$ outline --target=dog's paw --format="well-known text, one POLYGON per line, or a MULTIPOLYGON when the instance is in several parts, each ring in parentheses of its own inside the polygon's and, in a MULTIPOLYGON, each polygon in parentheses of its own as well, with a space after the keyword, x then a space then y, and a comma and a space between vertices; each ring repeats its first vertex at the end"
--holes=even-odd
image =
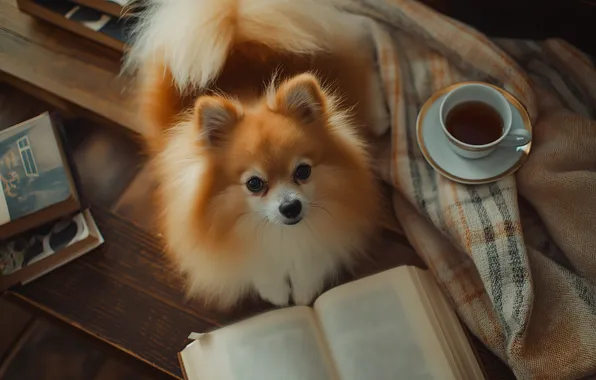
POLYGON ((296 305, 309 305, 320 292, 319 287, 307 286, 295 286, 292 290, 292 296, 293 300, 296 305))
POLYGON ((262 286, 257 287, 257 291, 262 299, 271 303, 277 306, 287 306, 290 300, 291 288, 286 282, 275 284, 267 284, 266 286, 260 285, 262 286))

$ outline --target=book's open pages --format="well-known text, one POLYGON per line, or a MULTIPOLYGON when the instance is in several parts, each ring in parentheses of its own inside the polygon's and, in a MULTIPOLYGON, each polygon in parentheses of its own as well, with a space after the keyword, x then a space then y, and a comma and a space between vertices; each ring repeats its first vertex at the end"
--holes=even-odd
POLYGON ((385 379, 428 380, 478 380, 484 377, 461 324, 429 273, 412 267, 400 267, 331 289, 318 298, 313 307, 293 307, 272 311, 200 336, 179 353, 186 377, 190 380, 216 379, 227 380, 325 380, 330 379, 353 380, 385 379))

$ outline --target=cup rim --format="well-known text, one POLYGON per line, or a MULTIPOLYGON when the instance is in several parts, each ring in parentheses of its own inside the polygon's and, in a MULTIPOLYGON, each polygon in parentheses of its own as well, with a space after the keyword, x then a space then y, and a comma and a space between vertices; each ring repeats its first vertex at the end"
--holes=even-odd
POLYGON ((481 151, 493 148, 503 141, 511 129, 512 123, 512 118, 511 105, 502 93, 488 84, 478 83, 466 83, 448 92, 441 102, 439 110, 439 116, 441 127, 443 131, 451 142, 463 149, 473 151, 481 151), (503 129, 501 136, 496 140, 490 143, 479 145, 469 144, 462 141, 453 136, 447 129, 443 119, 443 112, 444 106, 448 98, 462 89, 471 87, 479 87, 492 92, 507 105, 509 123, 503 129))

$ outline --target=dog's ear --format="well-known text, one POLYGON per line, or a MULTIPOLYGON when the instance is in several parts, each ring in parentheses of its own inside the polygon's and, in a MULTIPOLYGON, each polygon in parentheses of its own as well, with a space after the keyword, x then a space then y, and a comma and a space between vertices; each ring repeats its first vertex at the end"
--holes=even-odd
POLYGON ((326 97, 317 79, 314 75, 306 73, 307 74, 301 74, 282 83, 277 90, 273 99, 269 98, 269 104, 273 110, 294 118, 303 123, 311 123, 324 116, 326 109, 326 97))
POLYGON ((228 134, 242 117, 242 108, 240 104, 233 101, 219 97, 211 96, 202 96, 196 101, 194 111, 195 121, 198 126, 201 139, 207 144, 211 146, 219 146, 224 142, 228 134))

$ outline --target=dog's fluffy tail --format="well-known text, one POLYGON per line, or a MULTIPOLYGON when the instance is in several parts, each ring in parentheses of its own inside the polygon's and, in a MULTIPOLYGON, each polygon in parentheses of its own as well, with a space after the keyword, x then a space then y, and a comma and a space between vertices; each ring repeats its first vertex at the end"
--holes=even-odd
POLYGON ((191 86, 201 88, 210 84, 220 72, 229 54, 235 47, 254 43, 277 52, 296 54, 310 54, 327 50, 333 46, 332 39, 351 29, 345 23, 339 11, 331 5, 329 0, 149 0, 147 9, 141 14, 138 26, 135 31, 131 50, 128 56, 128 65, 144 64, 152 60, 159 60, 168 68, 177 87, 182 90, 191 86))

